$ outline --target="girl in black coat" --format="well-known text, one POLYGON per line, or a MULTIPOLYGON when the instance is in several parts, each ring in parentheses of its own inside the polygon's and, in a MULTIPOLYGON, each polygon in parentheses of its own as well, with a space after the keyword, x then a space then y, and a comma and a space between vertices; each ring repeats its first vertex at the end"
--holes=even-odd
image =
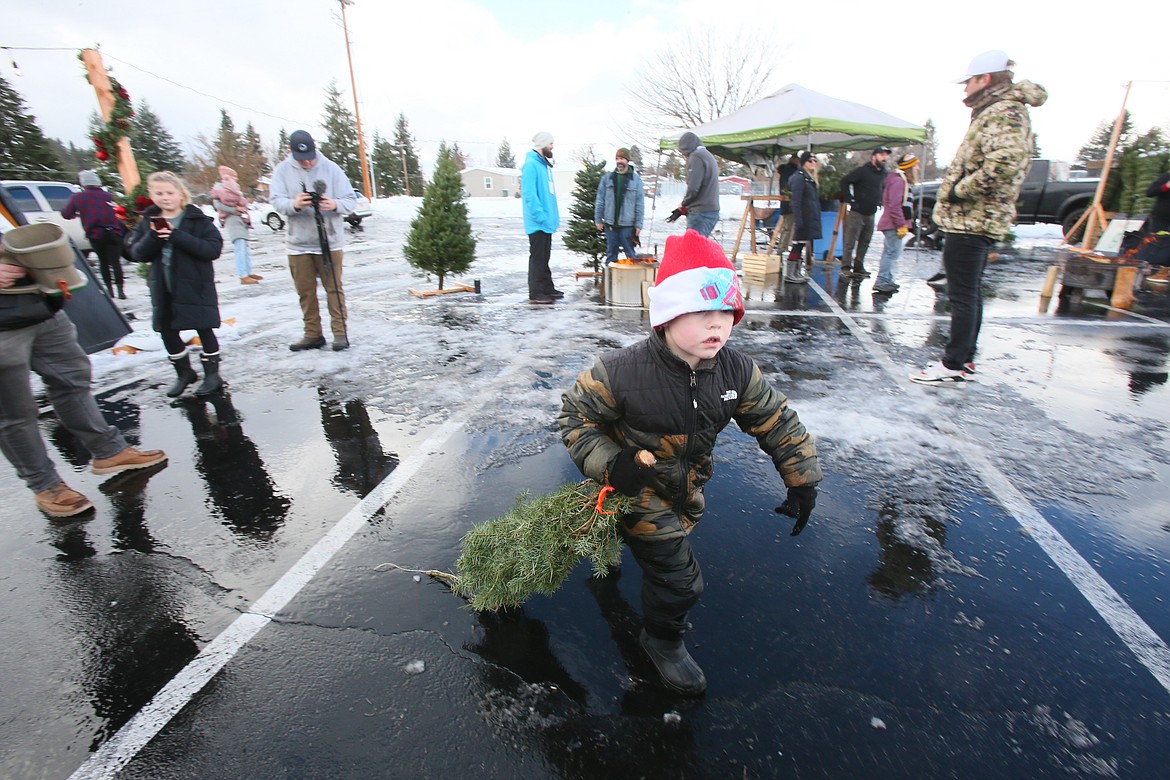
POLYGON ((168 397, 176 397, 198 378, 191 366, 186 345, 180 336, 182 330, 196 330, 202 345, 201 361, 206 376, 194 394, 201 396, 213 394, 224 386, 219 374, 220 352, 215 329, 221 323, 212 262, 220 256, 223 241, 214 221, 191 203, 191 196, 184 182, 171 171, 157 171, 147 177, 148 190, 154 205, 146 209, 133 237, 131 252, 134 261, 150 263, 148 282, 153 309, 152 326, 160 335, 177 375, 176 381, 167 391, 168 397))
POLYGON ((817 159, 809 150, 800 155, 800 169, 792 175, 789 181, 791 193, 791 206, 794 223, 793 243, 786 262, 785 281, 792 283, 806 283, 809 279, 803 272, 803 258, 805 247, 822 236, 819 198, 816 179, 817 159))

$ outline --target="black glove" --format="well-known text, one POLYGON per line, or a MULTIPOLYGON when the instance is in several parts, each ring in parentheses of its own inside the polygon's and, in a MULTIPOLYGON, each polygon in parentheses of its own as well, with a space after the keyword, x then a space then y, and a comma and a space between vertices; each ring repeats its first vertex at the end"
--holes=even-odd
POLYGON ((684 214, 682 210, 675 208, 671 213, 665 220, 668 223, 672 223, 676 221, 684 214))
POLYGON ((783 504, 775 508, 773 511, 798 519, 794 525, 790 535, 794 536, 798 535, 803 531, 809 520, 816 503, 817 490, 816 486, 801 486, 797 487, 789 487, 787 497, 783 504))
POLYGON ((609 465, 609 484, 619 492, 629 496, 638 496, 643 489, 653 483, 655 468, 640 465, 635 459, 638 449, 633 447, 627 447, 620 452, 609 465))

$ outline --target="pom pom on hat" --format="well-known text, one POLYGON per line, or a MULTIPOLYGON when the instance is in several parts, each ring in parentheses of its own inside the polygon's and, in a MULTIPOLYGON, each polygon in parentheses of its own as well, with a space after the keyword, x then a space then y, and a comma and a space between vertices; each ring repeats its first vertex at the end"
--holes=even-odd
POLYGON ((226 178, 237 179, 238 175, 236 171, 230 167, 225 165, 220 165, 217 170, 221 178, 226 178))
POLYGON ((657 328, 683 314, 694 312, 728 310, 734 312, 734 323, 738 323, 744 314, 744 306, 734 266, 728 259, 719 244, 693 230, 687 230, 683 236, 668 236, 653 287, 649 289, 651 326, 657 328))
POLYGON ((533 148, 537 150, 542 149, 555 142, 551 133, 547 131, 540 131, 535 134, 532 140, 533 148))
POLYGON ((897 165, 898 169, 903 171, 908 170, 919 164, 919 158, 912 153, 905 153, 899 159, 897 165))

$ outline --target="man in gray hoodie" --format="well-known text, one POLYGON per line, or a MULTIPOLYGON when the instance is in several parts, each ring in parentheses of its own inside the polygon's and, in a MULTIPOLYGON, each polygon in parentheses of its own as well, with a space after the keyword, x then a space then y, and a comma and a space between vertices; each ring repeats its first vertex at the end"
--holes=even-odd
POLYGON ((687 161, 687 190, 678 208, 666 220, 672 222, 682 215, 687 215, 687 227, 709 238, 719 218, 719 169, 713 155, 704 147, 696 134, 689 131, 680 136, 677 147, 687 161))
POLYGON ((287 242, 290 271, 303 313, 304 331, 302 339, 290 345, 292 352, 325 347, 317 293, 317 278, 325 289, 335 352, 348 348, 345 299, 342 284, 342 262, 345 239, 343 217, 356 209, 356 196, 348 177, 338 165, 318 152, 313 138, 305 130, 296 130, 289 137, 290 155, 273 171, 270 188, 271 207, 287 217, 287 242), (319 208, 331 258, 324 258, 316 218, 319 208))

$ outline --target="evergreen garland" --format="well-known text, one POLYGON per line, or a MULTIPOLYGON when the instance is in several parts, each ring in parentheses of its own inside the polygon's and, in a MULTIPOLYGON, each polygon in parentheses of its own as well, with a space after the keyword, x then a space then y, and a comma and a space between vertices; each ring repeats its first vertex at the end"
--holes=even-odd
POLYGON ((453 591, 467 599, 472 610, 486 611, 519 606, 535 594, 550 595, 559 589, 579 561, 589 558, 597 574, 604 575, 621 557, 621 540, 617 530, 617 519, 630 509, 633 499, 606 488, 603 511, 598 512, 598 499, 603 487, 592 480, 580 483, 566 483, 555 492, 532 499, 525 493, 518 497, 516 507, 508 514, 476 526, 464 537, 454 576, 438 572, 425 572, 451 581, 453 591))
POLYGON ((452 150, 442 142, 433 179, 425 191, 422 204, 417 216, 412 222, 403 253, 408 262, 414 267, 438 277, 439 289, 443 289, 444 280, 447 275, 465 273, 475 258, 476 241, 472 234, 466 204, 463 200, 462 181, 452 150))
MULTIPOLYGON (((109 118, 101 127, 94 131, 91 137, 95 147, 95 156, 100 162, 111 161, 115 166, 118 162, 118 145, 121 139, 130 135, 132 124, 131 119, 136 115, 128 93, 114 77, 108 76, 114 99, 114 104, 109 118)), ((77 58, 81 59, 80 51, 77 58)), ((86 77, 89 82, 88 71, 86 77)))
POLYGON ((569 221, 562 241, 567 249, 588 256, 583 265, 596 273, 599 269, 601 260, 606 256, 606 240, 604 234, 597 230, 594 215, 597 192, 605 170, 605 161, 585 160, 582 168, 576 175, 569 221))

